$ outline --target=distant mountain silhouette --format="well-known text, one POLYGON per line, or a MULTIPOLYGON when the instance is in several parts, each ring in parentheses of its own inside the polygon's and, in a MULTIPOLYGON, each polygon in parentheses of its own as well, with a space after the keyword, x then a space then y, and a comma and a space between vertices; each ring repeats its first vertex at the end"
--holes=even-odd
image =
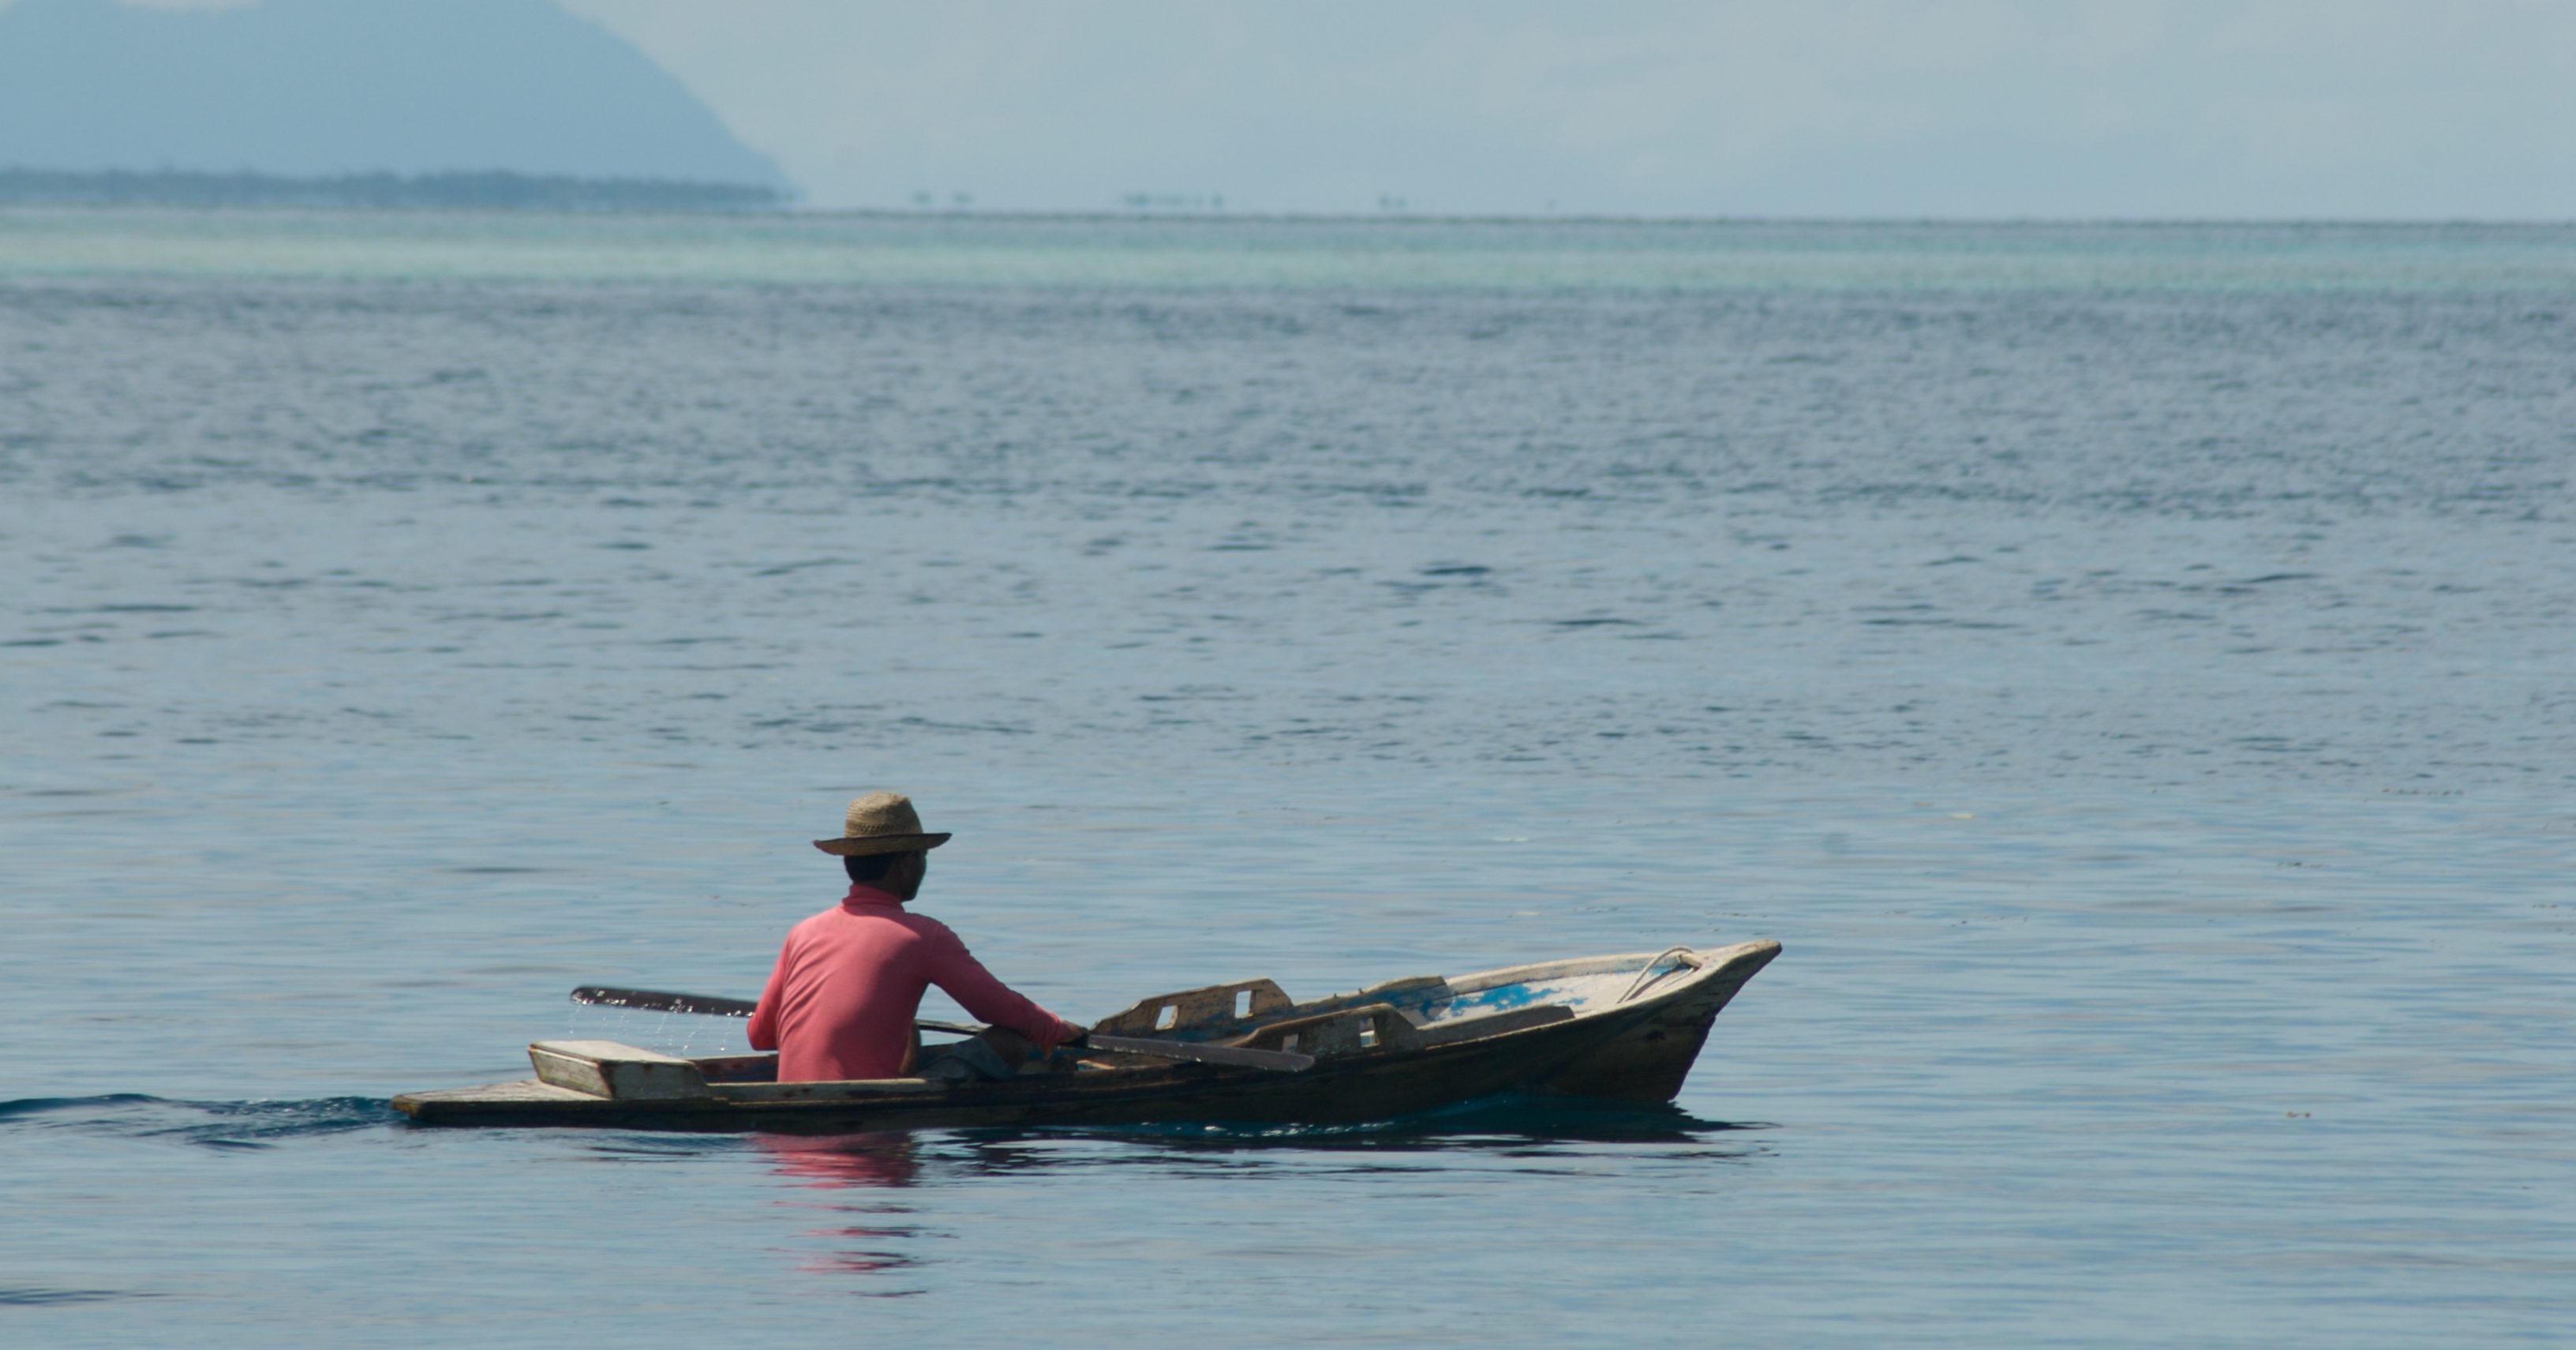
POLYGON ((545 0, 265 0, 246 8, 170 10, 129 7, 111 0, 19 0, 0 12, 0 167, 72 171, 163 170, 298 176, 491 173, 737 184, 782 191, 791 186, 772 161, 744 146, 676 80, 623 40, 545 0))
POLYGON ((790 204, 785 193, 764 186, 680 180, 523 175, 506 171, 456 172, 405 176, 386 173, 284 176, 239 172, 220 174, 185 171, 73 171, 0 168, 0 204, 341 207, 345 208, 594 211, 718 211, 776 209, 790 204))

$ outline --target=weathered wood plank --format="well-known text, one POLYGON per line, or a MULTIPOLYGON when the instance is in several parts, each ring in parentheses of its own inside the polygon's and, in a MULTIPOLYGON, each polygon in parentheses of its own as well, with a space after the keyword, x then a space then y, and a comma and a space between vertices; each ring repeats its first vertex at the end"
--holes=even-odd
POLYGON ((607 1041, 589 1040, 551 1040, 532 1043, 527 1051, 540 1081, 600 1097, 621 1100, 670 1100, 711 1096, 702 1070, 692 1061, 607 1041))
POLYGON ((1178 1033, 1228 1028, 1293 1008, 1294 1003, 1274 980, 1256 979, 1149 997, 1093 1024, 1092 1030, 1106 1034, 1147 1037, 1163 1033, 1178 1033))
POLYGON ((1242 1040, 1245 1048, 1298 1052, 1319 1058, 1379 1051, 1417 1050, 1422 1047, 1421 1034, 1410 1018, 1391 1004, 1381 1003, 1270 1023, 1242 1040))

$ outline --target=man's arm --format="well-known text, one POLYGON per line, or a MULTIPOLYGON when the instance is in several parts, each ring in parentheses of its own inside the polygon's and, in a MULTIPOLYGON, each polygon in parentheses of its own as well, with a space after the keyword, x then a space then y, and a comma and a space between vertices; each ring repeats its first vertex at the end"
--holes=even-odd
POLYGON ((1085 1031, 1006 986, 977 960, 957 937, 942 926, 943 941, 933 941, 928 974, 932 982, 952 997, 973 1016, 989 1024, 1007 1028, 1046 1048, 1081 1038, 1085 1031))
POLYGON ((772 1051, 778 1048, 778 1012, 789 961, 788 947, 784 943, 745 1030, 748 1043, 753 1050, 772 1051))

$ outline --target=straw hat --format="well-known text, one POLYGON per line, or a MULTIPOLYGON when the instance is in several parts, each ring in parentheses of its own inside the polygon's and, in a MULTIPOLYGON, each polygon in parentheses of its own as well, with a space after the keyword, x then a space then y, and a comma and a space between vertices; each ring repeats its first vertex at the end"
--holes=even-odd
POLYGON ((925 833, 911 800, 902 794, 880 791, 857 797, 846 809, 844 837, 813 841, 818 849, 837 856, 863 856, 923 850, 940 846, 952 837, 951 833, 925 833))

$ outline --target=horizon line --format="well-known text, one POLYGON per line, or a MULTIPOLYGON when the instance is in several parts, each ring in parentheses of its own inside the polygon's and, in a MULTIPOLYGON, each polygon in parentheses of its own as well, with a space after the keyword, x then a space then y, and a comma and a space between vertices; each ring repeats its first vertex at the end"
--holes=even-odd
POLYGON ((1103 222, 1157 220, 1204 224, 1259 223, 1777 227, 1820 226, 1851 228, 1992 227, 2187 228, 2267 227, 2439 228, 2443 227, 2558 228, 2576 226, 2576 217, 2473 216, 2193 215, 1898 213, 1868 215, 1563 211, 1364 209, 1225 209, 1219 193, 1196 197, 1191 207, 1166 209, 1111 204, 1093 207, 983 207, 967 199, 946 204, 823 206, 804 201, 802 187, 638 175, 598 175, 491 168, 408 172, 382 169, 290 174, 246 168, 211 170, 171 166, 74 169, 0 164, 0 189, 12 178, 117 184, 162 181, 248 184, 263 190, 326 190, 391 183, 408 186, 488 182, 625 194, 656 191, 740 196, 736 201, 644 203, 607 200, 588 206, 536 201, 367 201, 221 200, 145 194, 110 200, 0 190, 0 208, 38 208, 452 212, 747 216, 814 218, 1103 222))
POLYGON ((266 202, 0 200, 0 212, 45 210, 282 213, 621 216, 904 220, 1099 223, 1163 222, 1214 225, 1286 224, 1672 226, 1894 228, 1945 227, 2178 229, 2328 227, 2390 229, 2477 228, 2576 229, 2576 217, 1875 215, 1725 215, 1471 212, 1253 211, 1210 213, 1136 211, 1105 208, 992 208, 924 210, 895 207, 577 207, 420 203, 386 204, 266 202))

